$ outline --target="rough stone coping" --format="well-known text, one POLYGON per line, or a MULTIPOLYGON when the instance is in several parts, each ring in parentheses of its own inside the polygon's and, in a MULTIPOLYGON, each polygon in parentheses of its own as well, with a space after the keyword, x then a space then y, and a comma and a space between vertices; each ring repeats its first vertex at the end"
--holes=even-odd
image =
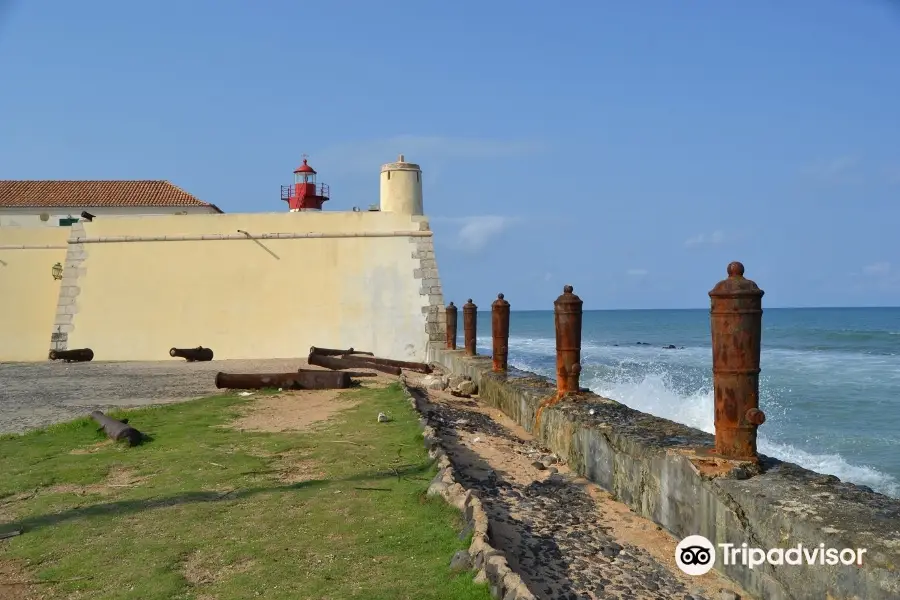
POLYGON ((423 428, 424 443, 430 457, 437 460, 438 472, 428 487, 427 496, 439 495, 448 503, 464 513, 467 524, 463 531, 471 531, 473 535, 468 554, 472 565, 477 572, 475 583, 487 582, 492 596, 499 600, 537 600, 518 575, 512 571, 504 554, 489 544, 489 520, 480 500, 473 490, 467 490, 456 480, 451 462, 441 445, 436 431, 430 424, 419 406, 415 395, 405 376, 401 376, 400 381, 403 390, 414 409, 421 415, 420 422, 423 428))
POLYGON ((714 444, 714 435, 630 408, 618 402, 588 392, 569 395, 561 403, 543 409, 538 427, 534 422, 539 406, 556 392, 556 384, 537 374, 511 369, 506 373, 493 373, 487 356, 466 357, 461 350, 449 350, 434 345, 429 348, 429 359, 454 373, 468 375, 478 384, 480 401, 498 408, 532 434, 539 442, 567 460, 571 468, 603 488, 640 515, 657 523, 679 539, 697 533, 716 543, 743 544, 764 549, 795 547, 799 543, 811 551, 824 542, 825 548, 866 548, 863 566, 801 565, 763 566, 750 569, 742 565, 724 567, 718 559, 716 569, 740 584, 747 592, 768 600, 816 598, 900 599, 900 500, 761 454, 760 466, 717 460, 706 454, 714 444))

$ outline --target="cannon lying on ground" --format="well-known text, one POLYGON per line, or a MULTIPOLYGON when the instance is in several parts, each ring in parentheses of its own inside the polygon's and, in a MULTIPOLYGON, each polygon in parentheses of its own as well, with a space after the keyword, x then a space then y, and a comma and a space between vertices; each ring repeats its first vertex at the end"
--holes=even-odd
POLYGON ((385 365, 428 374, 432 373, 432 369, 429 364, 389 359, 373 357, 374 358, 359 357, 363 360, 376 364, 385 365))
POLYGON ((350 374, 345 372, 313 370, 300 370, 291 373, 255 374, 232 374, 220 372, 216 375, 215 384, 218 389, 255 389, 276 388, 296 390, 310 390, 343 389, 349 388, 352 382, 350 374))
POLYGON ((97 410, 91 413, 90 417, 98 423, 110 439, 117 441, 127 441, 130 446, 134 446, 140 444, 145 438, 144 434, 127 424, 127 420, 119 421, 104 415, 101 411, 97 410))
POLYGON ((204 361, 212 361, 214 354, 210 348, 199 346, 195 348, 171 348, 169 352, 171 357, 178 357, 186 359, 187 362, 204 361))
MULTIPOLYGON (((378 374, 373 372, 355 371, 344 371, 352 378, 377 377, 378 374)), ((300 368, 297 372, 310 371, 312 370, 300 368)))
POLYGON ((309 352, 311 354, 317 354, 321 356, 339 356, 344 357, 352 355, 363 355, 374 356, 372 352, 358 351, 354 350, 352 347, 346 350, 337 349, 323 348, 312 346, 309 352))
POLYGON ((310 354, 307 362, 311 365, 319 366, 336 371, 347 369, 361 368, 377 370, 393 375, 400 375, 401 371, 400 367, 375 363, 368 359, 362 357, 350 356, 339 358, 328 356, 324 356, 317 354, 310 354))
POLYGON ((49 353, 49 360, 63 360, 66 362, 88 362, 92 360, 94 356, 93 350, 86 348, 84 349, 60 350, 51 350, 49 353))

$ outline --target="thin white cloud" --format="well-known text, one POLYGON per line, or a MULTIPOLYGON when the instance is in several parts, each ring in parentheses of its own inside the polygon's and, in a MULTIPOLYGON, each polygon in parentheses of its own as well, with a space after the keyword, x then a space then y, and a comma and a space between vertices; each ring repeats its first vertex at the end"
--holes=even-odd
POLYGON ((889 261, 878 261, 862 267, 861 272, 854 273, 857 288, 861 290, 875 290, 894 293, 900 291, 900 274, 889 261))
POLYGON ((459 225, 455 240, 460 249, 469 252, 476 252, 482 250, 494 239, 521 219, 517 217, 494 215, 478 216, 438 219, 442 221, 454 222, 459 225))
POLYGON ((708 234, 698 234, 686 240, 684 244, 687 247, 694 247, 704 245, 717 245, 722 244, 726 238, 724 231, 718 230, 708 234))
POLYGON ((900 165, 892 165, 894 166, 889 166, 884 169, 884 175, 886 179, 889 184, 900 184, 900 165))
POLYGON ((830 159, 818 161, 808 165, 801 170, 807 176, 824 182, 839 183, 854 181, 859 180, 859 169, 861 162, 857 156, 848 155, 830 159))
POLYGON ((626 270, 626 274, 629 276, 640 277, 648 275, 649 272, 645 269, 635 268, 626 270))
POLYGON ((863 268, 863 273, 870 276, 878 277, 882 277, 890 275, 892 271, 892 267, 890 263, 885 261, 881 261, 868 265, 863 268))
POLYGON ((530 155, 542 150, 542 145, 533 141, 417 135, 399 135, 388 138, 354 141, 335 144, 322 149, 311 155, 310 162, 314 160, 318 170, 327 170, 332 173, 345 173, 364 174, 377 173, 381 165, 396 160, 401 153, 407 161, 420 164, 426 173, 440 163, 451 160, 494 159, 530 155))
POLYGON ((544 281, 546 281, 548 282, 552 280, 553 276, 553 274, 549 272, 546 272, 544 275, 544 281))

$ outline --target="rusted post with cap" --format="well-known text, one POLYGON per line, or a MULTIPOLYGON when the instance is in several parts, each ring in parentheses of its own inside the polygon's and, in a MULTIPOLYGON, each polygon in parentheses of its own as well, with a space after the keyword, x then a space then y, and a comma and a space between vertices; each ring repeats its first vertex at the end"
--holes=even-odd
POLYGON ((447 349, 456 350, 457 346, 458 309, 451 300, 446 309, 446 345, 447 349))
POLYGON ((569 392, 578 392, 581 367, 580 362, 582 326, 582 313, 583 301, 573 293, 572 285, 565 285, 563 292, 554 303, 554 312, 556 335, 557 391, 559 396, 569 392))
POLYGON ((709 293, 711 304, 710 316, 713 360, 715 447, 716 454, 725 458, 757 461, 757 429, 765 420, 765 415, 759 408, 759 385, 763 291, 751 280, 744 278, 744 266, 739 262, 732 262, 727 267, 728 278, 719 282, 709 293))
POLYGON ((492 367, 494 372, 506 371, 508 367, 508 350, 510 315, 510 303, 504 299, 504 295, 500 293, 497 298, 492 304, 492 339, 493 343, 492 360, 492 367))
POLYGON ((464 342, 465 356, 476 356, 476 350, 477 313, 477 307, 470 298, 463 307, 464 342))

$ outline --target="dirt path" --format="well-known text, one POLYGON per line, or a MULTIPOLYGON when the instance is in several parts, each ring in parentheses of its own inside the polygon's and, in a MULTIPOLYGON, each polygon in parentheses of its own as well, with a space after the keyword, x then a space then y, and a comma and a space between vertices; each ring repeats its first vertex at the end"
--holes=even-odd
MULTIPOLYGON (((674 551, 677 541, 655 524, 634 514, 627 506, 613 500, 608 493, 584 479, 575 476, 551 454, 535 446, 532 436, 499 411, 472 400, 453 397, 448 392, 418 389, 420 399, 458 472, 461 485, 477 492, 489 515, 492 544, 505 553, 512 569, 519 574, 537 597, 545 600, 604 599, 717 600, 723 597, 749 597, 729 580, 713 572, 701 577, 686 576, 675 566, 674 551), (720 590, 734 591, 736 596, 724 596, 720 590)), ((410 385, 420 380, 410 375, 410 385)))

